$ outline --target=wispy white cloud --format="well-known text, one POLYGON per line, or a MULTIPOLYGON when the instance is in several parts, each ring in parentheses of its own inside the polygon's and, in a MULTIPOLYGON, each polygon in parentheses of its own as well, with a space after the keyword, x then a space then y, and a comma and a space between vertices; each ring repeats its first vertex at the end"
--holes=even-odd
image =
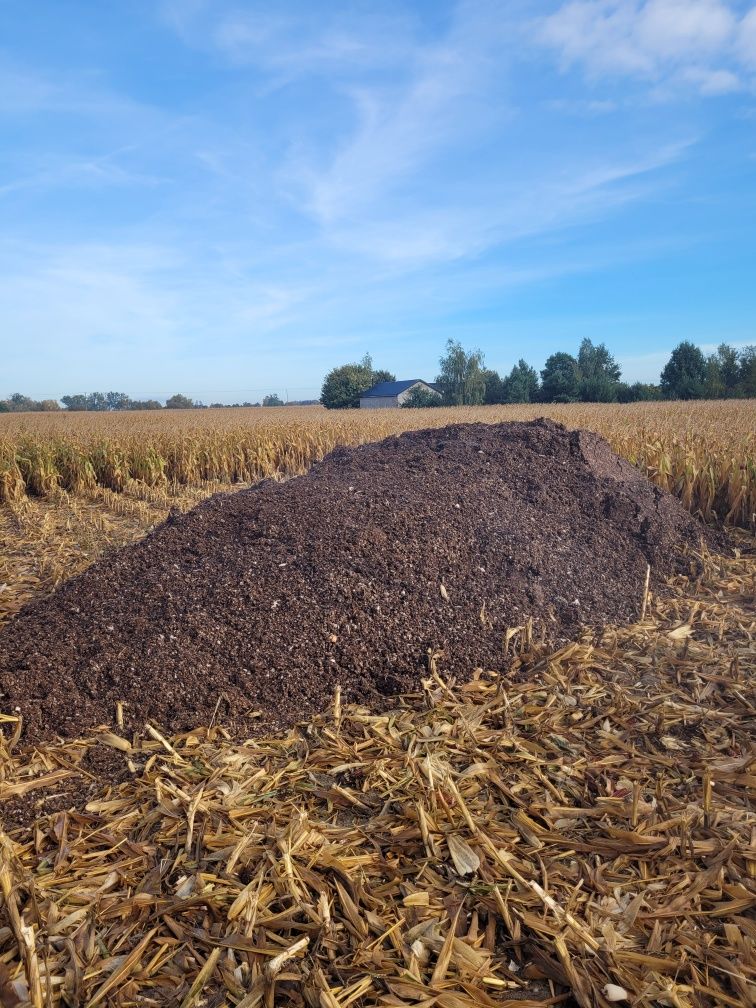
POLYGON ((0 159, 0 198, 51 190, 100 190, 107 187, 153 187, 164 181, 165 176, 148 165, 141 147, 160 148, 177 121, 156 106, 136 100, 115 90, 97 72, 51 71, 21 66, 0 53, 0 128, 11 131, 15 142, 4 145, 0 159))
POLYGON ((633 29, 636 45, 653 60, 684 60, 719 53, 731 40, 735 31, 736 19, 731 9, 720 0, 648 0, 637 12, 633 29))
POLYGON ((621 105, 614 99, 566 99, 560 98, 547 101, 546 106, 555 112, 585 116, 596 116, 610 114, 616 112, 621 105))
POLYGON ((32 73, 11 64, 7 57, 0 56, 0 113, 26 114, 31 111, 54 106, 58 100, 58 90, 46 76, 39 73, 32 73))
POLYGON ((186 41, 190 41, 194 26, 199 16, 208 9, 211 0, 158 0, 158 9, 163 20, 168 24, 186 41))
POLYGON ((741 90, 743 86, 742 80, 733 71, 722 69, 709 69, 702 67, 690 67, 680 72, 680 80, 691 83, 703 96, 716 96, 730 94, 741 90))
POLYGON ((116 186, 157 186, 165 180, 154 174, 128 168, 118 163, 111 154, 96 158, 86 159, 58 157, 53 159, 45 158, 45 167, 19 177, 5 181, 0 181, 0 198, 12 195, 24 190, 78 187, 89 189, 116 186))
MULTIPOLYGON (((494 155, 495 161, 471 161, 469 152, 486 146, 489 136, 496 134, 500 151, 511 131, 511 146, 519 142, 515 128, 520 112, 509 91, 515 60, 503 41, 512 37, 512 28, 504 19, 492 23, 490 6, 481 18, 473 4, 461 4, 445 35, 415 49, 408 78, 391 88, 364 88, 353 92, 357 125, 326 162, 298 151, 281 175, 295 205, 313 215, 329 244, 387 263, 411 267, 473 256, 519 238, 585 220, 646 194, 651 182, 638 180, 681 159, 693 141, 690 137, 662 144, 653 136, 646 145, 621 141, 612 148, 560 151, 556 138, 547 158, 494 155)), ((602 102, 601 112, 613 111, 614 103, 602 102)))
POLYGON ((212 34, 215 45, 229 58, 239 65, 253 64, 275 72, 280 83, 313 74, 329 74, 346 75, 357 70, 362 71, 394 65, 399 62, 408 45, 406 18, 364 15, 358 19, 340 18, 331 24, 321 11, 309 17, 293 18, 282 13, 260 12, 253 14, 235 11, 221 17, 212 34))
POLYGON ((141 102, 112 88, 104 76, 96 72, 85 73, 71 69, 54 73, 49 70, 23 66, 0 51, 0 116, 29 118, 33 114, 51 112, 108 122, 113 126, 127 121, 151 119, 154 124, 158 117, 157 107, 141 102))
POLYGON ((198 47, 210 45, 236 65, 248 66, 255 74, 262 90, 315 75, 323 79, 312 99, 329 110, 315 115, 316 131, 305 115, 287 135, 288 156, 277 172, 281 187, 292 203, 326 225, 358 215, 408 177, 419 173, 444 151, 464 143, 465 138, 500 123, 511 111, 499 86, 505 84, 509 59, 504 6, 499 0, 453 3, 436 33, 420 32, 416 17, 390 5, 356 9, 340 6, 331 10, 298 8, 296 12, 240 9, 222 4, 210 5, 187 0, 170 0, 165 15, 180 23, 182 35, 198 47))
POLYGON ((480 66, 473 55, 450 44, 432 48, 416 54, 415 71, 410 81, 401 89, 355 89, 352 95, 357 112, 358 126, 353 136, 338 150, 324 169, 292 163, 285 173, 286 182, 301 185, 305 204, 321 222, 328 224, 350 218, 387 194, 395 183, 422 169, 432 159, 440 156, 445 147, 463 142, 478 118, 479 110, 470 107, 471 119, 465 119, 465 106, 474 104, 480 81, 480 66))
POLYGON ((7 323, 12 326, 13 338, 4 346, 5 376, 20 387, 36 387, 37 394, 58 395, 98 385, 107 374, 115 385, 119 373, 129 373, 133 382, 133 361, 149 372, 180 347, 179 299, 156 281, 158 273, 165 268, 167 250, 147 247, 67 246, 59 248, 5 244, 0 250, 0 295, 7 323), (74 356, 78 388, 60 388, 60 377, 69 374, 74 356))
MULTIPOLYGON (((172 0, 167 10, 194 45, 211 44, 235 63, 246 62, 264 76, 323 74, 342 104, 330 129, 316 113, 321 129, 311 143, 309 123, 298 120, 283 138, 284 161, 270 167, 280 191, 294 211, 312 219, 326 248, 356 253, 391 268, 409 268, 471 256, 518 238, 595 217, 648 194, 653 174, 680 159, 692 143, 689 137, 660 145, 658 137, 622 137, 609 148, 559 149, 559 140, 546 157, 506 156, 508 132, 513 146, 522 141, 512 128, 522 114, 510 88, 526 21, 511 14, 518 6, 495 0, 456 3, 439 31, 419 39, 410 21, 389 16, 385 8, 367 19, 340 16, 337 30, 329 16, 239 9, 225 5, 172 0), (489 163, 488 142, 495 135, 498 149, 489 163), (398 68, 390 73, 374 74, 377 66, 398 68), (378 45, 372 34, 379 24, 378 45)), ((651 37, 663 27, 662 0, 653 0, 645 33, 651 37)), ((723 91, 733 83, 712 71, 698 86, 723 91)), ((693 45, 702 29, 694 17, 677 31, 693 45)), ((592 114, 610 114, 618 108, 614 101, 589 99, 592 114)), ((612 5, 601 0, 567 5, 578 11, 612 5)), ((223 164, 206 150, 202 162, 222 172, 223 164)))
POLYGON ((756 7, 753 7, 744 17, 741 23, 738 41, 738 53, 741 59, 752 69, 756 69, 756 7))
POLYGON ((587 152, 553 164, 528 162, 521 171, 502 173, 502 177, 481 176, 471 193, 468 188, 445 195, 450 198, 422 203, 409 209, 403 207, 394 213, 384 200, 361 214, 357 220, 328 221, 327 240, 336 246, 391 265, 413 268, 483 255, 488 250, 507 247, 526 237, 557 231, 604 216, 633 201, 640 201, 665 184, 663 172, 683 158, 696 140, 692 136, 671 144, 657 145, 641 154, 630 152, 587 152))
POLYGON ((411 13, 379 6, 355 8, 334 5, 326 8, 303 5, 297 8, 209 3, 205 0, 165 0, 159 5, 164 20, 174 28, 185 42, 196 48, 212 48, 237 67, 249 67, 268 76, 267 86, 280 86, 315 74, 338 80, 371 70, 400 67, 412 48, 416 25, 411 13))
POLYGON ((552 13, 536 19, 534 37, 540 44, 555 51, 564 67, 580 66, 593 78, 631 76, 653 82, 692 87, 705 95, 725 94, 740 88, 751 44, 751 32, 756 36, 755 8, 741 19, 736 8, 723 0, 569 0, 552 13))
POLYGON ((60 394, 57 375, 66 373, 72 352, 76 358, 80 386, 106 373, 112 385, 121 374, 126 385, 143 388, 146 376, 155 390, 174 380, 195 381, 199 373, 211 381, 221 381, 230 358, 244 361, 244 374, 277 357, 281 351, 273 336, 285 326, 300 326, 324 292, 310 281, 293 278, 289 281, 252 275, 230 260, 217 265, 211 255, 206 262, 197 262, 192 250, 181 250, 174 242, 135 243, 125 239, 112 243, 0 243, 0 301, 14 337, 4 349, 5 378, 28 364, 29 348, 33 346, 35 394, 60 394), (198 365, 208 357, 216 357, 215 369, 198 365))

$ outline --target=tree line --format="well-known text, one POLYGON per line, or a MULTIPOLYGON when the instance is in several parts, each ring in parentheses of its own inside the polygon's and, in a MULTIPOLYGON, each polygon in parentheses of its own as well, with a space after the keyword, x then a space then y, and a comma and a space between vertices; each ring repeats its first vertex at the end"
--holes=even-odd
MULTIPOLYGON (((141 400, 131 399, 126 393, 112 392, 96 392, 87 394, 64 395, 59 402, 53 399, 35 400, 20 393, 14 393, 4 400, 0 400, 0 412, 50 412, 61 411, 64 407, 67 412, 91 411, 96 412, 110 412, 138 410, 185 409, 203 409, 207 406, 182 394, 173 395, 166 400, 165 406, 156 399, 141 400)), ((277 394, 266 395, 261 402, 248 402, 229 404, 219 403, 211 403, 210 408, 255 407, 266 406, 282 406, 286 405, 277 394)), ((287 405, 301 405, 314 404, 316 400, 291 402, 287 405)))
MULTIPOLYGON (((457 341, 449 340, 440 361, 440 371, 433 384, 437 393, 421 388, 413 389, 403 405, 411 408, 441 406, 523 403, 617 402, 622 403, 668 399, 701 399, 756 397, 756 345, 737 350, 723 342, 714 353, 707 356, 692 343, 683 340, 673 351, 661 374, 658 384, 622 382, 620 366, 603 343, 595 345, 587 338, 581 342, 577 355, 559 351, 548 357, 540 373, 522 358, 503 378, 496 370, 486 368, 483 353, 479 350, 468 351, 457 341)), ((374 369, 371 357, 367 355, 358 363, 351 363, 332 369, 324 380, 320 402, 328 408, 356 408, 362 394, 381 381, 395 381, 394 374, 374 369)))
MULTIPOLYGON (((603 343, 595 345, 587 338, 581 342, 577 355, 559 351, 548 357, 540 373, 522 358, 505 377, 485 366, 484 354, 479 350, 466 351, 459 341, 449 340, 440 361, 440 370, 434 384, 440 396, 424 389, 415 389, 403 405, 413 407, 518 403, 629 402, 663 399, 702 399, 756 397, 756 345, 737 350, 724 342, 708 357, 690 341, 683 341, 673 350, 657 384, 623 382, 619 365, 603 343)), ((17 392, 0 402, 0 412, 57 411, 112 411, 176 409, 201 409, 207 406, 179 393, 168 398, 164 406, 156 399, 134 400, 123 392, 64 395, 59 402, 53 399, 36 400, 17 392)), ((390 372, 375 368, 369 354, 360 361, 332 369, 324 379, 319 402, 329 408, 356 408, 363 393, 380 382, 397 380, 390 372)), ((285 406, 280 396, 271 393, 260 402, 210 403, 211 408, 285 406)), ((285 405, 310 405, 315 400, 299 400, 285 405)))

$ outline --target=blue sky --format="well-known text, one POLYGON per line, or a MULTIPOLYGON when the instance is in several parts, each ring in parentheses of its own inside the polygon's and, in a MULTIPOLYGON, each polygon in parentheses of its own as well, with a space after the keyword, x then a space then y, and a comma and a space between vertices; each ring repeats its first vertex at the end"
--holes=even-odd
POLYGON ((573 0, 567 3, 476 0, 415 2, 192 0, 78 2, 74 0, 0 0, 0 396, 18 390, 37 397, 100 389, 159 396, 182 390, 206 401, 287 390, 291 398, 314 396, 328 368, 372 352, 375 363, 405 377, 434 377, 440 351, 449 336, 484 350, 488 364, 506 372, 521 355, 539 367, 556 348, 575 351, 582 336, 608 343, 630 380, 654 380, 674 343, 686 337, 708 348, 723 340, 742 345, 756 340, 756 5, 736 0, 573 0))

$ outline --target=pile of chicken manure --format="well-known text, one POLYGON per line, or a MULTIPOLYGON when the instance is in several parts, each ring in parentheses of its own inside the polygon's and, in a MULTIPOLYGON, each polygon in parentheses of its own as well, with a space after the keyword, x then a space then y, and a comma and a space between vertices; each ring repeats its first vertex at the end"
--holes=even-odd
POLYGON ((220 722, 236 737, 287 726, 323 708, 339 685, 344 700, 380 709, 386 698, 415 688, 432 663, 465 678, 477 668, 506 669, 513 628, 526 627, 533 638, 557 645, 575 636, 584 625, 623 624, 639 615, 650 564, 652 581, 676 569, 684 551, 710 535, 669 493, 659 490, 596 435, 541 420, 528 423, 474 424, 412 432, 361 447, 337 449, 305 475, 285 482, 268 481, 232 496, 217 496, 159 526, 140 543, 110 554, 47 598, 28 605, 0 634, 0 712, 22 720, 24 741, 77 737, 99 725, 150 726, 164 734, 220 722))

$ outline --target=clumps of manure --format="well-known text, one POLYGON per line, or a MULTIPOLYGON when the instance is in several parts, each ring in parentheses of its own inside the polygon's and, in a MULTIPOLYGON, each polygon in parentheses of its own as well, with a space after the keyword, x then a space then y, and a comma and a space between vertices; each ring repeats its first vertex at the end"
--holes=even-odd
POLYGON ((0 710, 21 715, 27 740, 77 736, 97 725, 111 724, 120 709, 128 726, 149 724, 167 733, 217 721, 237 735, 288 725, 323 707, 339 685, 345 699, 380 707, 388 696, 414 688, 432 661, 441 669, 452 663, 457 675, 507 667, 512 636, 521 633, 556 644, 575 636, 583 626, 630 622, 640 614, 650 565, 652 584, 679 565, 683 551, 710 535, 677 501, 616 455, 600 437, 542 420, 528 423, 470 424, 412 432, 360 447, 337 449, 301 477, 209 499, 190 512, 168 520, 139 543, 108 555, 48 598, 29 605, 0 634, 0 710))

